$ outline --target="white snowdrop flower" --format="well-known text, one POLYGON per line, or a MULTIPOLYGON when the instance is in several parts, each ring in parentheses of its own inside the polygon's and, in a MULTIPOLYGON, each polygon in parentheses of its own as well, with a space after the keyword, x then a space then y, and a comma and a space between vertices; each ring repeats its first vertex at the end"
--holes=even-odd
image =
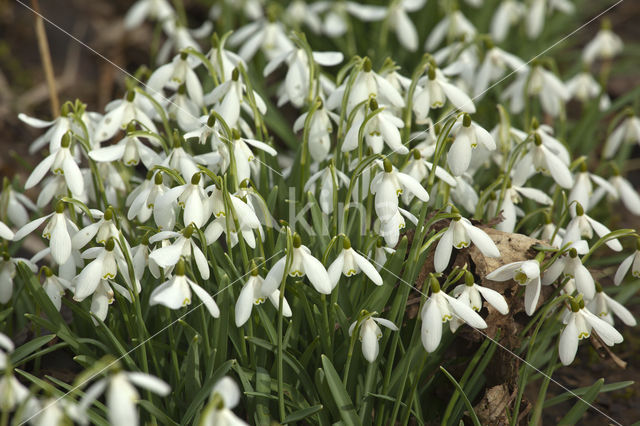
MULTIPOLYGON (((398 327, 392 322, 386 319, 375 317, 369 313, 365 319, 360 320, 359 331, 359 339, 362 344, 362 352, 364 357, 368 362, 373 363, 376 359, 379 353, 379 346, 378 342, 383 335, 379 325, 381 325, 393 331, 399 331, 398 327)), ((354 321, 349 328, 349 336, 352 335, 359 321, 354 321)))
MULTIPOLYGON (((213 28, 212 22, 205 20, 200 27, 192 29, 185 27, 179 19, 175 16, 167 20, 163 26, 164 31, 168 38, 160 48, 156 59, 156 63, 161 64, 168 62, 172 51, 180 52, 190 48, 201 53, 201 49, 196 39, 202 39, 208 36, 213 28)), ((193 61, 194 64, 200 61, 194 57, 190 57, 188 61, 193 61)))
POLYGON ((116 226, 114 219, 114 211, 112 207, 108 207, 104 214, 98 210, 91 210, 91 215, 98 219, 98 220, 78 231, 72 238, 72 247, 77 250, 81 249, 89 243, 94 236, 97 244, 104 244, 111 238, 119 239, 120 232, 116 226))
MULTIPOLYGON (((7 369, 0 377, 0 410, 4 413, 10 413, 26 401, 30 396, 29 390, 17 380, 13 374, 12 370, 7 369)), ((35 401, 32 398, 31 401, 35 401)))
MULTIPOLYGON (((372 114, 375 114, 365 125, 363 130, 364 140, 368 147, 370 147, 373 153, 378 154, 382 152, 385 142, 393 152, 404 155, 409 152, 408 148, 401 143, 401 137, 399 129, 404 127, 404 122, 385 107, 379 107, 374 97, 369 101, 369 108, 372 114)), ((342 152, 348 152, 358 148, 359 141, 358 136, 365 119, 363 111, 359 110, 350 128, 345 136, 342 148, 342 152)))
POLYGON ((496 281, 502 281, 513 280, 522 286, 525 286, 525 299, 524 304, 526 313, 530 316, 533 314, 537 306, 541 288, 540 265, 540 260, 538 258, 531 260, 513 262, 502 266, 488 274, 485 279, 496 281))
POLYGON ((75 288, 74 300, 81 301, 95 292, 101 280, 113 280, 117 275, 120 268, 123 277, 128 275, 125 262, 123 266, 123 256, 112 238, 102 247, 96 247, 86 250, 83 254, 83 258, 95 258, 91 262, 86 265, 73 281, 75 288))
MULTIPOLYGON (((233 150, 238 183, 251 178, 252 171, 256 177, 259 175, 260 162, 256 158, 256 156, 253 152, 250 147, 254 147, 263 151, 270 156, 277 156, 278 152, 266 143, 253 139, 241 137, 239 132, 233 130, 231 143, 233 150)), ((221 172, 225 172, 230 162, 230 158, 223 158, 229 155, 227 149, 222 152, 223 161, 222 159, 221 172)))
POLYGON ((509 308, 505 299, 500 293, 492 289, 478 285, 474 281, 473 275, 468 271, 465 275, 465 284, 462 284, 455 287, 452 293, 454 297, 470 306, 474 311, 479 312, 482 308, 482 297, 494 308, 503 315, 505 315, 509 312, 509 308))
MULTIPOLYGON (((130 303, 133 302, 128 290, 124 287, 110 280, 101 280, 92 295, 90 308, 90 312, 101 321, 105 321, 109 307, 114 301, 114 289, 130 303)), ((99 322, 95 318, 91 318, 95 326, 99 325, 99 322)))
POLYGON ((530 234, 531 238, 540 238, 538 239, 549 241, 550 245, 555 248, 562 248, 562 240, 565 230, 556 226, 552 221, 548 214, 545 214, 545 220, 544 224, 535 230, 530 234))
POLYGON ((207 54, 207 57, 211 63, 220 81, 224 82, 232 78, 232 74, 234 69, 241 65, 247 70, 247 66, 243 59, 235 53, 225 49, 224 45, 226 41, 226 38, 219 39, 216 33, 212 37, 212 47, 207 54))
POLYGON ((637 322, 632 313, 619 302, 607 295, 603 290, 600 284, 596 282, 596 293, 594 298, 587 303, 587 309, 594 314, 608 323, 612 326, 614 325, 614 315, 618 317, 626 326, 636 326, 637 322))
MULTIPOLYGON (((308 137, 308 148, 311 156, 314 161, 319 163, 326 159, 331 148, 331 134, 333 131, 333 125, 332 121, 337 123, 340 120, 338 115, 326 109, 323 102, 320 102, 320 106, 315 110, 309 120, 308 137)), ((296 120, 293 126, 293 131, 298 132, 304 129, 309 112, 305 112, 296 120)))
MULTIPOLYGON (((404 167, 403 167, 402 172, 414 178, 416 181, 421 182, 428 177, 434 165, 426 159, 417 148, 412 150, 412 154, 404 167)), ((457 184, 456 178, 452 176, 443 168, 437 165, 434 174, 440 181, 445 183, 451 187, 455 187, 457 184)), ((408 205, 413 198, 413 194, 409 192, 403 192, 402 198, 405 205, 408 205)))
POLYGON ((318 202, 323 212, 327 214, 331 214, 334 208, 333 201, 333 197, 334 191, 338 191, 342 187, 348 187, 350 183, 349 179, 344 173, 332 166, 328 166, 311 175, 304 186, 304 191, 315 191, 315 187, 319 186, 319 193, 318 202), (335 173, 335 180, 334 182, 333 173, 335 173))
MULTIPOLYGON (((235 305, 235 323, 237 327, 241 327, 250 317, 254 305, 260 305, 268 298, 277 311, 279 308, 280 291, 277 289, 267 296, 262 293, 262 287, 264 280, 259 274, 254 261, 253 260, 250 266, 251 275, 241 290, 235 305)), ((283 316, 288 317, 292 317, 292 311, 285 297, 283 301, 283 316)))
POLYGON ((582 54, 583 61, 587 64, 593 63, 596 59, 609 60, 623 51, 623 43, 620 37, 611 31, 611 23, 605 20, 602 27, 595 36, 584 48, 582 54))
POLYGON ((13 294, 13 283, 16 273, 16 265, 20 262, 24 262, 29 269, 35 274, 38 270, 36 265, 28 259, 17 257, 12 257, 6 252, 2 252, 0 259, 0 304, 5 304, 9 302, 13 294))
MULTIPOLYGON (((294 277, 303 277, 306 275, 316 291, 322 294, 330 294, 332 290, 330 278, 323 264, 311 254, 311 252, 306 246, 301 244, 301 238, 296 232, 293 236, 293 250, 291 254, 291 263, 289 271, 289 276, 294 277)), ((286 260, 286 255, 275 263, 265 278, 262 288, 262 294, 267 296, 280 287, 285 272, 286 260)))
POLYGON ((191 292, 193 291, 208 311, 214 318, 218 318, 220 314, 219 308, 209 293, 185 275, 185 269, 184 260, 181 259, 177 264, 174 271, 174 275, 165 282, 153 290, 150 296, 149 301, 150 306, 161 304, 171 309, 176 310, 191 304, 192 295, 191 292))
POLYGON ((496 145, 490 133, 476 123, 472 122, 471 118, 468 114, 464 114, 461 120, 455 123, 452 130, 454 136, 454 140, 449 150, 447 157, 447 163, 453 175, 458 176, 462 175, 470 166, 472 150, 480 144, 490 151, 495 150, 496 145))
POLYGON ((231 378, 227 377, 222 377, 213 387, 209 403, 205 407, 201 416, 201 422, 202 426, 248 426, 248 424, 233 413, 232 409, 239 404, 241 395, 239 388, 231 378))
POLYGON ((13 240, 15 235, 13 231, 4 223, 0 220, 0 238, 7 240, 13 240))
MULTIPOLYGON (((566 231, 563 240, 563 245, 572 242, 578 241, 583 237, 590 239, 593 237, 593 230, 601 238, 612 232, 606 226, 585 214, 582 205, 576 203, 576 214, 569 223, 566 228, 566 231)), ((617 238, 606 240, 605 244, 614 251, 622 251, 622 246, 617 238)))
POLYGON ((568 92, 573 99, 577 99, 583 103, 587 103, 591 100, 599 97, 602 90, 601 86, 595 79, 590 72, 585 70, 577 74, 565 83, 568 92))
POLYGON ((142 224, 147 221, 155 211, 154 208, 156 200, 169 189, 163 182, 163 177, 162 172, 150 172, 147 173, 147 179, 141 184, 136 187, 128 196, 125 203, 130 206, 127 215, 127 219, 132 220, 137 217, 142 224))
POLYGON ((429 202, 429 195, 422 185, 412 177, 404 173, 399 172, 391 163, 387 158, 383 162, 384 167, 384 171, 377 174, 371 182, 370 187, 371 193, 375 195, 375 210, 378 217, 382 222, 388 222, 398 211, 398 196, 406 190, 412 193, 419 199, 424 202, 429 202))
POLYGON ((380 236, 383 237, 387 245, 391 246, 395 246, 399 239, 401 230, 405 228, 405 217, 409 219, 416 226, 419 219, 408 211, 401 208, 399 208, 390 219, 386 221, 379 220, 374 225, 374 229, 376 229, 380 236))
POLYGON ((579 340, 585 339, 591 336, 592 328, 606 345, 612 346, 623 341, 623 336, 611 325, 594 314, 588 309, 584 307, 584 301, 580 300, 571 299, 571 310, 567 318, 563 321, 566 325, 561 334, 559 341, 559 356, 563 365, 568 365, 572 363, 575 357, 578 347, 579 340))
POLYGON ((246 61, 250 61, 260 48, 268 60, 271 60, 285 52, 289 52, 294 48, 294 44, 287 36, 283 24, 277 21, 272 22, 263 18, 262 20, 250 23, 238 29, 228 38, 228 42, 231 47, 239 47, 238 55, 246 61))
POLYGON ((83 425, 89 422, 86 412, 101 394, 105 393, 107 409, 107 414, 110 424, 138 426, 139 422, 138 412, 135 405, 140 400, 140 396, 135 386, 143 388, 164 397, 170 394, 171 389, 169 385, 155 376, 139 372, 132 372, 118 371, 103 379, 99 380, 88 388, 78 405, 78 411, 81 416, 79 420, 83 425))
POLYGON ((631 110, 629 110, 626 117, 607 138, 602 154, 607 159, 612 158, 618 151, 622 144, 636 143, 640 144, 640 118, 634 114, 631 110))
POLYGON ((438 24, 431 30, 430 34, 425 43, 425 49, 428 51, 434 51, 436 47, 444 41, 446 37, 470 39, 474 37, 476 33, 476 29, 473 25, 459 10, 455 10, 440 20, 438 24))
POLYGON ((615 285, 620 285, 627 273, 631 270, 631 275, 635 278, 640 278, 640 240, 636 240, 636 250, 632 254, 625 258, 618 268, 614 277, 614 281, 615 285))
MULTIPOLYGON (((535 188, 516 185, 512 182, 507 187, 504 193, 504 199, 500 207, 501 208, 504 219, 503 221, 496 225, 496 229, 506 232, 513 232, 515 228, 518 214, 518 207, 515 206, 522 201, 522 197, 528 198, 538 203, 545 205, 552 205, 552 199, 542 191, 535 188)), ((494 211, 495 214, 499 213, 494 211)))
POLYGON ((492 38, 497 42, 503 42, 506 38, 509 30, 512 26, 517 25, 526 13, 526 5, 520 2, 513 0, 506 0, 501 2, 499 6, 495 10, 491 23, 490 28, 492 38))
MULTIPOLYGON (((523 69, 526 65, 520 58, 503 50, 494 46, 489 48, 485 54, 485 58, 474 76, 475 79, 473 88, 474 99, 478 98, 486 92, 491 84, 503 78, 507 70, 516 71, 523 69)), ((501 4, 516 3, 510 0, 501 4)))
POLYGON ((156 69, 150 76, 146 86, 150 89, 150 93, 159 101, 163 99, 163 89, 167 88, 171 90, 176 90, 184 84, 188 95, 195 105, 199 107, 203 105, 203 90, 199 79, 188 60, 189 55, 185 52, 181 52, 180 54, 175 56, 171 62, 163 65, 156 69))
POLYGON ((51 250, 51 255, 56 263, 60 265, 65 263, 70 256, 72 247, 71 236, 77 232, 77 228, 75 224, 69 220, 64 212, 65 208, 63 203, 60 202, 56 204, 55 211, 43 217, 30 222, 21 228, 15 233, 14 240, 19 241, 39 227, 43 223, 48 220, 47 224, 42 232, 42 236, 49 240, 49 246, 51 250))
MULTIPOLYGON (((568 255, 563 256, 558 259, 543 273, 542 283, 547 286, 553 282, 562 274, 566 277, 573 278, 575 286, 578 292, 584 295, 585 299, 590 300, 595 296, 596 289, 594 280, 590 272, 583 264, 581 260, 578 256, 578 250, 574 247, 569 250, 568 255)), ((584 248, 588 250, 585 242, 584 248)), ((583 254, 586 250, 582 250, 583 254)))
POLYGON ((483 329, 487 327, 486 323, 473 309, 463 302, 441 291, 438 281, 435 277, 431 277, 430 282, 431 294, 423 306, 421 313, 422 326, 421 327, 421 337, 422 343, 426 351, 430 353, 435 351, 438 347, 441 339, 443 323, 450 322, 450 327, 455 326, 450 321, 455 317, 463 321, 472 327, 479 329, 483 329))
POLYGON ((199 228, 204 227, 212 213, 208 197, 201 181, 201 173, 196 173, 192 175, 189 183, 177 186, 170 189, 157 198, 155 208, 162 209, 172 205, 176 202, 183 210, 183 221, 185 226, 194 225, 199 228))
POLYGON ((319 15, 312 7, 302 0, 295 0, 290 2, 285 11, 285 18, 283 21, 294 27, 299 27, 305 24, 314 33, 319 34, 322 30, 322 21, 319 15))
POLYGON ((597 185, 612 196, 617 196, 617 190, 613 185, 603 178, 587 171, 586 164, 582 162, 580 172, 575 174, 574 184, 569 194, 567 201, 571 206, 570 211, 572 215, 575 215, 575 207, 577 203, 588 208, 594 207, 592 203, 594 193, 593 182, 597 185))
POLYGON ((442 66, 443 62, 448 64, 442 68, 442 73, 449 78, 457 77, 456 86, 465 92, 472 93, 472 88, 475 84, 480 55, 476 45, 467 43, 461 41, 457 41, 445 47, 434 53, 433 58, 436 64, 442 66))
POLYGON ((640 215, 640 196, 637 191, 628 180, 620 175, 618 170, 614 170, 614 175, 608 180, 615 190, 614 196, 612 198, 616 200, 620 200, 629 211, 635 215, 640 215))
POLYGON ((163 108, 167 110, 169 118, 176 121, 180 129, 186 132, 194 130, 200 126, 199 120, 200 108, 192 99, 187 96, 186 87, 184 84, 179 86, 177 91, 167 98, 162 98, 160 102, 163 108))
POLYGON ((379 286, 383 284, 382 278, 374 266, 370 263, 368 259, 363 256, 351 247, 351 243, 347 236, 343 238, 343 249, 337 257, 328 268, 328 274, 331 281, 332 290, 336 286, 342 274, 348 277, 356 275, 361 271, 376 285, 379 286))
POLYGON ((52 303, 59 312, 61 308, 61 300, 67 290, 73 290, 73 284, 69 281, 61 277, 55 275, 51 269, 46 266, 42 268, 45 278, 42 286, 45 292, 49 297, 52 303))
POLYGON ((313 13, 325 14, 322 25, 322 29, 323 33, 330 37, 335 38, 343 36, 347 32, 349 15, 351 15, 361 21, 368 22, 380 21, 386 16, 387 10, 385 7, 370 5, 352 1, 344 1, 338 2, 321 0, 313 3, 309 6, 313 13))
POLYGON ((414 24, 407 14, 421 9, 425 4, 427 0, 402 0, 397 2, 392 2, 388 11, 389 27, 394 30, 401 45, 406 49, 412 52, 416 51, 418 47, 418 34, 414 24))
POLYGON ((456 206, 463 207, 466 211, 471 213, 475 211, 479 198, 478 194, 472 185, 473 178, 466 173, 460 176, 454 177, 456 182, 456 186, 451 188, 450 193, 452 199, 456 206))
POLYGON ((71 134, 68 132, 63 136, 60 148, 50 154, 37 165, 32 172, 25 183, 25 190, 29 189, 37 185, 44 177, 48 171, 58 175, 63 175, 65 182, 67 186, 74 196, 81 196, 84 192, 84 183, 80 169, 71 151, 71 134))
MULTIPOLYGON (((369 58, 365 58, 362 64, 362 68, 355 79, 351 88, 347 102, 347 113, 350 114, 356 106, 373 97, 381 104, 387 105, 398 108, 403 108, 405 105, 405 101, 399 91, 385 78, 372 70, 372 65, 369 58)), ((346 82, 332 92, 327 101, 327 108, 335 110, 341 106, 346 87, 346 82)))
MULTIPOLYGON (((8 222, 20 228, 29 222, 29 210, 33 211, 37 210, 36 205, 27 197, 23 194, 13 189, 13 188, 6 177, 5 180, 4 188, 0 196, 0 209, 4 209, 0 212, 0 216, 8 220, 8 222)), ((0 236, 3 234, 0 231, 0 236)))
POLYGON ((151 133, 158 133, 157 128, 147 113, 138 103, 137 99, 139 98, 134 91, 128 91, 124 99, 113 101, 106 106, 106 113, 98 124, 95 133, 96 142, 98 143, 110 139, 120 130, 125 130, 130 123, 135 120, 151 133))
POLYGON ((548 0, 532 0, 528 5, 529 9, 525 15, 526 19, 525 22, 526 34, 530 39, 534 39, 538 37, 543 30, 545 17, 547 6, 546 4, 548 0))
POLYGON ((203 146, 209 139, 211 143, 211 154, 216 154, 219 149, 218 147, 223 144, 222 139, 224 137, 222 133, 220 124, 216 118, 215 114, 212 113, 208 116, 202 116, 200 117, 198 126, 194 129, 184 134, 185 142, 193 138, 197 138, 199 143, 203 146))
POLYGON ((536 132, 533 138, 534 143, 525 156, 520 161, 514 171, 514 180, 521 182, 526 181, 532 169, 543 174, 550 175, 559 186, 569 189, 573 187, 574 180, 570 170, 560 157, 549 148, 543 144, 540 134, 536 132))
POLYGON ((550 71, 544 69, 542 65, 536 64, 534 66, 518 72, 515 81, 502 92, 501 99, 510 101, 510 109, 513 113, 518 114, 524 110, 526 96, 538 96, 543 110, 551 116, 556 117, 563 111, 565 103, 570 99, 570 94, 565 85, 561 80, 550 71))
POLYGON ((420 79, 414 95, 413 104, 413 111, 418 122, 423 122, 427 119, 430 109, 435 109, 443 107, 447 99, 452 103, 455 109, 467 113, 475 113, 476 109, 474 104, 470 97, 463 91, 449 82, 442 72, 431 65, 428 69, 428 75, 420 79))
POLYGON ((189 225, 180 232, 168 231, 162 231, 149 238, 149 243, 154 243, 171 238, 176 238, 172 244, 163 246, 153 251, 149 254, 149 259, 153 260, 157 265, 168 270, 173 267, 183 258, 189 259, 193 257, 202 278, 206 281, 210 276, 210 271, 206 257, 193 238, 195 230, 193 226, 189 225))
MULTIPOLYGON (((88 153, 89 157, 96 162, 110 162, 121 161, 128 166, 137 166, 141 160, 147 169, 151 169, 153 166, 161 163, 161 158, 152 148, 148 147, 141 141, 139 137, 130 135, 135 129, 135 125, 131 122, 127 130, 127 135, 115 144, 110 146, 94 149, 88 153)), ((159 142, 152 137, 147 138, 155 147, 159 146, 159 142)))
POLYGON ((500 253, 497 247, 491 238, 483 231, 479 228, 474 226, 469 220, 460 216, 451 219, 450 225, 440 238, 434 254, 434 265, 436 272, 441 272, 445 270, 449 263, 453 247, 459 250, 468 247, 472 241, 478 249, 487 257, 499 257, 500 253))
POLYGON ((389 256, 395 254, 395 249, 389 247, 385 247, 383 239, 379 238, 376 243, 376 246, 373 253, 374 259, 374 263, 377 270, 379 271, 383 268, 386 263, 389 256))
POLYGON ((125 28, 132 29, 137 27, 142 24, 145 19, 148 18, 162 22, 176 15, 168 0, 137 0, 129 9, 124 19, 125 28))
MULTIPOLYGON (((263 74, 264 77, 268 76, 283 63, 287 64, 288 70, 282 85, 287 99, 297 108, 301 108, 306 100, 309 93, 309 86, 315 83, 309 80, 310 74, 310 68, 309 59, 304 49, 299 48, 295 48, 290 51, 285 52, 271 60, 264 69, 263 74)), ((329 51, 324 52, 312 52, 313 61, 319 65, 324 66, 335 66, 343 61, 343 55, 341 52, 329 51)))
POLYGON ((238 222, 239 228, 236 228, 235 219, 229 214, 221 214, 207 226, 204 232, 205 237, 209 244, 217 240, 223 232, 226 233, 230 231, 231 246, 234 247, 238 241, 238 232, 242 232, 242 237, 249 247, 255 248, 256 240, 254 233, 256 231, 260 238, 263 238, 263 233, 260 221, 252 207, 247 203, 234 195, 230 195, 231 202, 231 206, 235 212, 235 218, 238 222))
POLYGON ((180 172, 185 181, 190 181, 193 175, 200 172, 198 165, 207 165, 207 154, 197 155, 193 155, 187 152, 182 146, 183 142, 182 137, 177 131, 174 135, 174 146, 163 161, 161 165, 180 172))

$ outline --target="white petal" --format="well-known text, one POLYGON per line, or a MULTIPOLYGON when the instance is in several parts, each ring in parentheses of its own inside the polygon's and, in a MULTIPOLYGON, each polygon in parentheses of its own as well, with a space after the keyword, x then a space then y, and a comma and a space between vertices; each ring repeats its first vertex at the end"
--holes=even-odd
POLYGON ((621 304, 617 301, 607 295, 604 296, 608 306, 614 314, 620 318, 626 325, 631 326, 636 326, 636 321, 632 313, 621 304))
POLYGON ((396 175, 401 184, 412 193, 421 200, 425 202, 429 202, 429 195, 425 188, 414 178, 406 174, 397 171, 396 175))
MULTIPOLYGON (((378 340, 374 330, 370 327, 366 327, 361 335, 362 341, 362 350, 364 358, 371 363, 374 362, 377 357, 379 350, 378 340)), ((362 324, 361 327, 365 327, 365 324, 362 324)))
POLYGON ((220 314, 219 308, 218 307, 214 300, 208 292, 201 287, 194 283, 189 280, 189 284, 191 288, 196 294, 205 306, 209 312, 214 318, 218 318, 220 314))
POLYGON ((612 346, 617 343, 621 343, 623 340, 623 336, 612 326, 605 321, 590 312, 585 310, 585 318, 590 325, 591 325, 603 342, 609 346, 612 346))
POLYGON ((509 311, 509 307, 504 297, 498 292, 492 289, 482 286, 476 285, 476 288, 488 303, 492 306, 499 312, 505 316, 509 311))
POLYGON ((457 87, 449 83, 441 81, 439 83, 447 97, 456 108, 461 111, 467 113, 471 114, 477 112, 474 104, 470 97, 467 94, 457 87))
POLYGON ((54 162, 57 154, 57 152, 54 152, 41 161, 34 169, 30 175, 25 183, 25 190, 29 189, 33 187, 39 183, 45 175, 50 169, 54 162))
POLYGON ((316 290, 321 293, 326 294, 330 294, 332 290, 330 279, 326 270, 322 263, 310 254, 304 253, 302 256, 302 262, 305 273, 316 290))
POLYGON ((18 230, 15 234, 13 238, 15 241, 19 241, 35 230, 49 218, 53 215, 48 213, 48 215, 32 221, 28 223, 18 230))
POLYGON ((451 225, 442 235, 438 244, 435 251, 434 258, 434 265, 436 272, 441 272, 445 270, 449 263, 453 246, 453 228, 451 225))
POLYGON ((313 52, 313 57, 314 61, 323 66, 333 66, 338 64, 342 62, 344 58, 343 54, 341 52, 329 51, 324 52, 313 52))
POLYGON ((339 280, 343 270, 344 262, 344 249, 328 268, 328 273, 332 289, 336 286, 339 280))
POLYGON ((432 352, 436 350, 440 342, 442 334, 442 320, 440 312, 435 301, 432 297, 424 304, 422 318, 423 323, 421 329, 421 339, 424 347, 427 352, 432 352))
POLYGON ((134 384, 138 386, 151 391, 161 396, 166 396, 171 392, 171 387, 167 383, 160 379, 154 376, 147 374, 139 372, 127 372, 126 374, 129 380, 134 384))
POLYGON ((487 328, 487 325, 480 315, 475 312, 472 308, 460 301, 450 296, 443 294, 450 305, 455 314, 472 327, 482 329, 487 328))
POLYGON ((267 297, 277 289, 280 287, 283 277, 286 264, 286 257, 283 257, 273 265, 271 269, 265 278, 261 288, 261 295, 267 297))
POLYGON ((250 317, 253 308, 254 300, 254 287, 251 281, 253 277, 251 277, 243 287, 240 293, 236 302, 235 309, 235 323, 237 327, 241 327, 250 317))
POLYGON ((572 363, 576 354, 578 346, 578 332, 575 323, 575 316, 572 314, 570 319, 567 325, 561 334, 559 342, 559 356, 563 365, 568 365, 572 363))
POLYGON ((353 250, 352 254, 355 261, 359 268, 371 279, 374 284, 379 286, 383 284, 382 278, 374 266, 364 257, 354 250, 353 250))
POLYGON ((624 260, 620 265, 616 272, 614 279, 615 285, 620 285, 631 266, 633 262, 635 257, 635 253, 624 259, 624 260))
POLYGON ((466 230, 471 240, 476 246, 485 256, 490 257, 500 257, 500 253, 497 247, 493 241, 485 232, 478 228, 474 226, 463 221, 466 230))
MULTIPOLYGON (((592 227, 598 236, 603 237, 611 232, 606 226, 589 217, 585 215, 589 223, 592 227)), ((615 251, 622 251, 622 246, 618 239, 609 239, 605 244, 610 248, 615 251)))
POLYGON ((541 284, 540 278, 539 277, 532 280, 526 285, 525 294, 525 309, 526 313, 530 316, 535 312, 540 294, 541 284))
POLYGON ((126 144, 122 143, 118 143, 118 144, 90 151, 88 156, 95 161, 102 162, 110 162, 120 160, 123 156, 126 148, 126 144))

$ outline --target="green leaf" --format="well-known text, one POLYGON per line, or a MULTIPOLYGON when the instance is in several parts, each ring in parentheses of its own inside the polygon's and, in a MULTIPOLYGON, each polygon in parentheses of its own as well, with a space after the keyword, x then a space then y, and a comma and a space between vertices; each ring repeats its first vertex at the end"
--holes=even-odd
POLYGON ((42 336, 31 340, 17 348, 15 350, 11 355, 11 364, 14 365, 20 361, 45 344, 51 341, 55 336, 55 334, 50 334, 48 335, 42 336))
POLYGON ((212 389, 216 382, 226 375, 236 361, 234 360, 228 360, 218 367, 205 381, 192 400, 190 404, 185 411, 185 413, 180 422, 182 424, 197 424, 197 421, 191 421, 196 413, 201 407, 201 406, 210 394, 212 389))
POLYGON ((277 397, 271 395, 271 378, 267 370, 261 367, 257 367, 256 372, 256 392, 265 394, 265 397, 256 397, 256 410, 255 414, 256 424, 271 424, 271 419, 269 413, 269 404, 268 399, 277 399, 277 397))
POLYGON ((474 426, 482 426, 477 416, 474 411, 470 401, 460 385, 455 379, 444 367, 440 366, 440 369, 454 386, 455 386, 458 392, 462 398, 468 410, 472 420, 474 426))
POLYGON ((156 419, 161 423, 159 424, 168 425, 180 425, 173 420, 161 409, 157 407, 149 401, 145 400, 141 400, 137 403, 146 410, 156 419))
POLYGON ((584 394, 581 398, 560 421, 557 425, 572 425, 577 423, 599 394, 605 379, 601 378, 594 383, 584 394))
POLYGON ((294 412, 285 417, 283 423, 290 423, 302 420, 313 415, 317 413, 323 409, 323 405, 319 404, 303 409, 294 412))
POLYGON ((323 355, 321 356, 324 373, 333 399, 336 404, 343 422, 347 425, 360 425, 361 423, 354 406, 344 385, 333 365, 327 356, 323 355))
MULTIPOLYGON (((570 392, 566 392, 545 401, 544 408, 548 408, 573 398, 577 395, 582 397, 592 387, 583 387, 574 390, 570 392)), ((600 393, 610 392, 622 389, 632 385, 636 382, 632 381, 622 381, 620 382, 603 385, 601 389, 600 388, 600 393)))

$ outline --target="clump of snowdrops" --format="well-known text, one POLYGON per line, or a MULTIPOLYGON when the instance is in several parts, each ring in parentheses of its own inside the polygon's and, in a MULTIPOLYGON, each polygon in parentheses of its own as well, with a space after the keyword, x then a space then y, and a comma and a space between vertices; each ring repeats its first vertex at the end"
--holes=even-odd
MULTIPOLYGON (((25 124, 44 131, 31 145, 31 153, 43 156, 25 179, 5 177, 0 206, 0 302, 2 306, 0 403, 3 423, 52 425, 66 419, 83 424, 226 424, 311 423, 377 424, 480 421, 472 406, 485 395, 487 372, 499 351, 514 367, 513 377, 503 377, 513 395, 499 416, 515 425, 521 415, 525 388, 539 389, 528 419, 537 425, 554 370, 603 346, 623 342, 621 331, 637 322, 623 303, 634 294, 640 274, 639 235, 612 222, 617 208, 640 215, 640 196, 622 172, 632 144, 640 143, 640 121, 632 107, 638 92, 610 101, 605 88, 623 44, 605 22, 574 65, 560 70, 554 59, 563 45, 538 58, 530 45, 562 36, 554 22, 579 26, 573 1, 392 1, 383 6, 343 2, 216 1, 202 27, 190 29, 179 1, 137 0, 123 19, 128 29, 150 21, 160 42, 153 69, 127 76, 127 88, 101 112, 88 111, 83 101, 67 102, 52 122, 20 114, 25 124), (49 354, 58 350, 71 355, 81 371, 69 382, 40 374, 49 354), (16 349, 11 338, 27 328, 32 338, 16 349), (22 243, 30 239, 45 242, 37 253, 22 243), (524 241, 519 251, 504 243, 506 237, 524 241)), ((576 422, 603 388, 600 380, 580 396, 563 421, 576 422)), ((565 388, 564 400, 578 397, 565 388)))

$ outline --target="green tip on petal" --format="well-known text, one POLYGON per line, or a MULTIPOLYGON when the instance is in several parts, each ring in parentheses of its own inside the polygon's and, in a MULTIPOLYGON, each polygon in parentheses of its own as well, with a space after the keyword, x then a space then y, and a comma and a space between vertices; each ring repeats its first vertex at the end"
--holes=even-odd
POLYGON ((156 173, 154 178, 154 182, 156 185, 160 185, 163 183, 163 179, 162 172, 157 172, 159 173, 156 173))
POLYGON ((573 313, 577 312, 580 310, 580 306, 578 301, 572 297, 570 299, 570 306, 573 313))
POLYGON ((296 231, 293 236, 293 246, 294 248, 298 248, 302 245, 300 236, 296 231))
POLYGON ((576 215, 579 216, 583 216, 584 214, 584 209, 582 205, 578 202, 576 202, 576 215))
POLYGON ((371 72, 372 68, 372 64, 370 59, 367 57, 365 57, 363 61, 363 71, 366 72, 371 72))
POLYGON ((603 289, 600 283, 596 281, 595 284, 596 292, 600 293, 601 291, 602 293, 603 289))
POLYGON ((538 132, 534 133, 534 142, 536 146, 541 146, 542 144, 542 139, 538 132))
POLYGON ((569 251, 569 256, 572 258, 576 258, 578 254, 577 255, 577 250, 575 248, 571 248, 569 251))
POLYGON ((115 242, 113 238, 109 238, 105 245, 105 249, 108 251, 113 251, 115 247, 115 242))
POLYGON ((352 247, 351 244, 350 239, 346 236, 344 236, 343 241, 343 248, 346 250, 350 249, 352 247))
POLYGON ((417 160, 421 159, 421 154, 419 150, 417 149, 413 149, 412 151, 413 157, 416 161, 417 160))
POLYGON ((191 178, 191 184, 196 185, 197 185, 200 183, 201 177, 201 173, 197 172, 198 173, 194 173, 191 178))
POLYGON ((463 126, 468 128, 469 127, 471 126, 471 122, 472 122, 470 115, 466 113, 464 113, 463 116, 463 126))
POLYGON ((178 276, 184 276, 185 274, 185 262, 182 256, 176 265, 175 270, 175 275, 178 276))
POLYGON ((133 102, 133 101, 135 98, 135 91, 131 90, 127 92, 126 96, 126 100, 129 102, 133 102))
POLYGON ((427 72, 428 78, 432 81, 436 79, 436 68, 432 65, 430 64, 427 72))
POLYGON ((472 287, 474 284, 474 278, 473 274, 469 271, 466 271, 465 276, 465 284, 468 286, 472 287))
POLYGON ((376 99, 373 96, 370 100, 369 105, 371 111, 375 111, 378 110, 379 106, 376 99))
POLYGON ((56 203, 55 212, 59 214, 64 212, 65 208, 65 206, 64 202, 60 201, 59 201, 56 203))
POLYGON ((387 159, 385 158, 383 162, 384 167, 384 171, 387 173, 391 173, 393 169, 392 163, 387 159))
POLYGON ((234 81, 238 81, 239 77, 239 72, 238 68, 234 68, 234 70, 232 72, 232 80, 234 81))
POLYGON ((70 146, 71 142, 71 132, 69 129, 63 136, 61 141, 61 145, 63 148, 67 148, 70 146))
POLYGON ((440 285, 438 279, 432 274, 431 273, 430 280, 430 286, 432 294, 434 294, 440 292, 440 285))

